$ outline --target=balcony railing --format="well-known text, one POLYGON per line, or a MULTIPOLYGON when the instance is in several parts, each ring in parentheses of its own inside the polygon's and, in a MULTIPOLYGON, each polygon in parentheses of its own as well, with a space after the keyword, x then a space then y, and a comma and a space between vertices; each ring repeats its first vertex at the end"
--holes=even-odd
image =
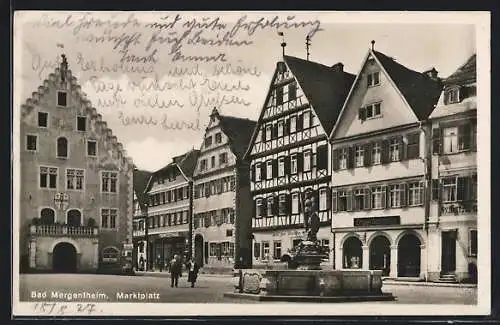
POLYGON ((468 213, 477 213, 477 201, 465 201, 463 202, 454 202, 442 203, 441 206, 441 215, 456 215, 468 213))
POLYGON ((99 229, 97 227, 83 226, 78 226, 62 225, 52 224, 50 225, 30 225, 30 234, 38 236, 52 236, 56 237, 58 236, 81 237, 91 237, 98 236, 99 229))

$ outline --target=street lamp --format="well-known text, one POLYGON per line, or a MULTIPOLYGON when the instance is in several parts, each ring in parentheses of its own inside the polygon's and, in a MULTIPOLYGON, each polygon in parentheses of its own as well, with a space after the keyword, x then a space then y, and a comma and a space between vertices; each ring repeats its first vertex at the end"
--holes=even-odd
POLYGON ((145 271, 147 271, 149 270, 150 256, 149 252, 150 248, 149 243, 149 235, 148 230, 149 226, 148 213, 148 202, 145 202, 144 205, 144 217, 145 231, 146 251, 146 260, 145 271))

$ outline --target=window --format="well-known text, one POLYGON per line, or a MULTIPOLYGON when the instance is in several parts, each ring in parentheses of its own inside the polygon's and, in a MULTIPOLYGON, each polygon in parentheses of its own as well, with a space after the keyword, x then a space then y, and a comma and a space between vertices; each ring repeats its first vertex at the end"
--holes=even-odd
POLYGON ((381 147, 380 143, 377 142, 373 144, 372 151, 372 163, 373 165, 380 164, 381 162, 381 147))
POLYGON ((347 211, 347 192, 345 191, 338 191, 337 193, 338 207, 338 211, 347 211))
POLYGON ((391 185, 389 189, 389 206, 392 207, 398 207, 402 206, 401 196, 402 186, 398 184, 394 185, 391 185))
POLYGON ((281 241, 274 241, 273 244, 273 258, 276 259, 281 259, 282 252, 282 248, 281 241))
POLYGON ((294 154, 291 156, 290 163, 291 174, 297 174, 297 156, 298 155, 294 154))
POLYGON ((90 156, 97 156, 97 141, 93 140, 88 140, 87 143, 87 155, 90 156))
POLYGON ((182 222, 183 224, 187 224, 188 222, 188 211, 183 211, 182 216, 182 222))
POLYGON ((285 175, 285 157, 280 157, 278 160, 278 177, 284 177, 285 175))
POLYGON ((184 199, 188 199, 189 197, 189 186, 187 186, 183 188, 183 197, 184 199))
POLYGON ((303 113, 303 129, 306 129, 310 127, 310 112, 307 112, 303 113))
POLYGON ((284 134, 284 121, 282 120, 280 121, 278 121, 277 128, 277 135, 278 137, 282 137, 284 134))
POLYGON ((267 216, 273 216, 273 207, 274 199, 273 197, 269 197, 267 200, 267 216))
POLYGON ((414 182, 416 183, 412 183, 408 184, 408 205, 412 206, 419 205, 423 203, 423 183, 419 182, 414 182))
POLYGON ((453 153, 458 152, 458 129, 457 127, 453 127, 451 128, 445 128, 443 131, 443 149, 444 153, 453 153))
POLYGON ((203 171, 207 169, 207 161, 206 159, 202 159, 200 162, 200 170, 203 171))
POLYGON ((343 148, 339 150, 339 169, 347 169, 348 155, 348 148, 343 148))
POLYGON ((228 158, 228 155, 226 151, 225 153, 221 153, 219 156, 219 164, 226 164, 228 161, 227 156, 228 158))
POLYGON ((268 141, 272 139, 272 125, 267 125, 266 128, 266 140, 268 141))
POLYGON ((205 147, 210 147, 212 144, 212 136, 209 136, 205 138, 205 147))
POLYGON ((117 185, 118 173, 116 172, 107 172, 103 171, 102 173, 101 184, 101 191, 107 193, 117 193, 117 185))
POLYGON ((222 136, 220 132, 218 133, 216 133, 215 136, 215 143, 219 144, 220 143, 222 142, 222 136))
POLYGON ((367 75, 367 85, 368 87, 375 86, 380 84, 380 73, 378 72, 374 72, 367 75))
POLYGON ((327 189, 325 188, 323 188, 319 190, 319 210, 322 211, 327 210, 327 189))
POLYGON ((209 246, 209 256, 213 257, 217 256, 217 243, 210 243, 209 246))
POLYGON ((420 134, 418 133, 413 133, 415 134, 411 134, 407 135, 407 141, 408 139, 407 146, 407 152, 406 157, 409 159, 414 159, 419 157, 420 155, 420 150, 419 146, 420 134))
POLYGON ((37 135, 27 135, 26 140, 26 149, 30 151, 36 151, 37 149, 37 135))
POLYGON ((57 157, 60 158, 67 158, 68 156, 68 142, 66 138, 62 137, 61 137, 57 139, 57 157))
POLYGON ((82 169, 66 169, 67 189, 70 190, 81 190, 83 189, 84 177, 84 170, 82 169))
POLYGON ((470 229, 469 234, 469 255, 472 256, 477 256, 478 247, 477 246, 477 230, 475 229, 470 229))
POLYGON ((311 151, 305 151, 303 154, 303 171, 307 171, 311 170, 311 151))
POLYGON ((216 163, 216 159, 215 156, 212 156, 211 159, 211 168, 215 168, 216 163))
POLYGON ((460 102, 459 101, 459 89, 457 88, 452 88, 454 89, 450 89, 445 92, 445 100, 446 104, 451 104, 460 102))
POLYGON ((359 189, 354 191, 354 210, 357 211, 362 210, 364 207, 364 191, 363 189, 359 189))
POLYGON ((45 188, 56 189, 57 187, 57 168, 53 167, 47 167, 41 166, 40 169, 40 188, 45 188))
POLYGON ((78 116, 77 119, 77 130, 80 131, 86 131, 86 122, 87 118, 83 116, 78 116))
POLYGON ((356 167, 360 167, 364 166, 364 149, 362 145, 357 145, 355 148, 355 165, 356 167))
POLYGON ((260 199, 256 199, 256 217, 258 217, 262 216, 263 213, 262 208, 262 200, 260 199))
POLYGON ((395 161, 399 161, 400 159, 400 148, 399 144, 400 144, 398 139, 391 139, 389 149, 390 161, 394 162, 395 161))
POLYGON ((230 179, 230 191, 235 191, 235 176, 231 176, 230 179))
POLYGON ((270 160, 266 162, 266 173, 267 179, 272 179, 273 177, 273 172, 272 174, 273 167, 272 169, 273 165, 273 161, 271 160, 270 160))
POLYGON ((117 214, 117 209, 107 209, 103 208, 102 210, 101 208, 101 227, 104 228, 108 229, 112 229, 116 228, 117 214))
POLYGON ((38 112, 38 126, 41 127, 48 127, 48 113, 44 112, 38 112))
POLYGON ((290 119, 290 133, 295 133, 296 131, 297 117, 295 116, 291 116, 290 119))
POLYGON ((67 105, 67 92, 63 91, 58 91, 57 94, 57 106, 66 107, 67 105))
POLYGON ((276 89, 276 104, 279 105, 283 104, 283 87, 280 87, 276 89))
POLYGON ((292 196, 292 200, 291 213, 294 214, 298 214, 299 212, 299 194, 297 193, 293 193, 292 196))
POLYGON ((384 200, 385 200, 385 196, 384 194, 385 188, 381 186, 374 186, 376 187, 372 187, 371 191, 372 199, 372 208, 375 209, 380 209, 385 207, 384 200))
POLYGON ((455 177, 451 177, 449 178, 445 178, 442 180, 443 184, 442 185, 442 198, 443 202, 456 202, 457 200, 457 178, 455 177))
POLYGON ((365 108, 365 115, 366 119, 368 119, 380 116, 381 114, 381 103, 375 103, 373 104, 367 105, 365 108))
POLYGON ((270 246, 269 242, 262 242, 262 250, 263 254, 262 255, 263 259, 267 259, 269 258, 270 250, 270 246))
POLYGON ((295 82, 293 82, 288 85, 288 98, 290 101, 296 99, 297 95, 297 87, 295 82))
POLYGON ((279 198, 279 215, 285 215, 287 214, 287 210, 286 203, 287 203, 286 199, 286 195, 280 195, 279 198))

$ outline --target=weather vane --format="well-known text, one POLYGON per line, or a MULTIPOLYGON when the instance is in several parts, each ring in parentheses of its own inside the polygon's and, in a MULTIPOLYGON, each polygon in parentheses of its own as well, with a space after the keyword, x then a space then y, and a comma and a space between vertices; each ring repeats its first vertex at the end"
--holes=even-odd
POLYGON ((309 61, 309 56, 310 54, 309 49, 311 44, 311 40, 309 34, 306 37, 306 49, 307 61, 309 61))
POLYGON ((285 41, 284 37, 284 33, 279 31, 278 30, 278 35, 282 37, 282 41, 281 45, 282 49, 282 55, 285 56, 285 48, 287 44, 285 41))

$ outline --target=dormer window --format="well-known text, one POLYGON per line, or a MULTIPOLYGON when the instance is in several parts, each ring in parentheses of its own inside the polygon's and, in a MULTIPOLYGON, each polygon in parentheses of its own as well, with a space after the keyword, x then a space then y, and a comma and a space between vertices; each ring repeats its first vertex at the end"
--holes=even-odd
POLYGON ((380 73, 378 72, 374 72, 367 75, 367 87, 376 86, 380 84, 380 73))
POLYGON ((205 138, 205 147, 210 147, 212 144, 212 136, 208 136, 210 137, 205 138))
POLYGON ((456 88, 452 88, 445 91, 445 96, 444 101, 445 99, 445 104, 449 104, 458 103, 460 98, 460 91, 458 87, 454 87, 456 88))
POLYGON ((64 107, 68 106, 67 105, 67 92, 65 91, 58 91, 57 94, 57 106, 64 107))

